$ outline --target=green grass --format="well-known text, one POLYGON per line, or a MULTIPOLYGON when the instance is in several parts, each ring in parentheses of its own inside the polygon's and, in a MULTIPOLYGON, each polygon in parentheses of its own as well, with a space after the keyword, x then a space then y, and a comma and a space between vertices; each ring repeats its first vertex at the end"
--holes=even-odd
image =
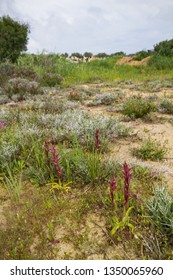
POLYGON ((65 60, 66 59, 57 55, 41 55, 27 55, 20 57, 17 64, 21 67, 29 66, 40 76, 44 75, 44 73, 52 72, 57 74, 64 78, 62 83, 65 87, 73 84, 86 83, 90 83, 105 82, 117 80, 132 80, 141 81, 150 79, 151 78, 156 79, 172 78, 173 70, 169 68, 169 73, 166 67, 156 69, 154 62, 149 66, 132 67, 127 65, 116 65, 116 61, 121 57, 115 56, 117 57, 107 58, 104 60, 100 60, 92 61, 88 63, 72 63, 65 60))

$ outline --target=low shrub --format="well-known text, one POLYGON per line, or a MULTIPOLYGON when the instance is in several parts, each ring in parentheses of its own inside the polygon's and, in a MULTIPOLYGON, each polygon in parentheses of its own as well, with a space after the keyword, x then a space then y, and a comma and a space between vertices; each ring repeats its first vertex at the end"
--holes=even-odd
POLYGON ((84 95, 80 92, 75 91, 71 91, 68 95, 68 99, 71 100, 78 101, 82 101, 84 95))
POLYGON ((11 76, 12 78, 15 72, 15 65, 11 63, 7 62, 3 62, 5 63, 1 63, 0 66, 0 86, 3 86, 8 80, 9 78, 10 80, 11 76))
POLYGON ((159 141, 153 141, 153 140, 149 138, 147 141, 142 144, 140 148, 134 149, 133 152, 134 155, 145 160, 149 159, 152 160, 158 160, 163 159, 164 155, 165 157, 166 149, 164 145, 163 147, 159 141))
POLYGON ((147 212, 149 217, 157 228, 164 234, 171 235, 173 234, 173 199, 169 193, 167 188, 158 186, 154 189, 153 193, 153 197, 149 200, 148 200, 146 204, 147 212))
POLYGON ((14 95, 18 95, 17 97, 17 101, 24 100, 26 99, 27 95, 33 95, 42 94, 43 92, 41 88, 40 87, 39 83, 34 81, 30 81, 26 79, 18 78, 14 78, 9 80, 5 88, 5 92, 8 97, 12 99, 13 99, 14 95))
POLYGON ((93 144, 95 141, 95 133, 98 128, 99 130, 99 135, 101 143, 101 152, 107 150, 107 146, 109 141, 113 141, 115 139, 119 137, 126 137, 129 133, 129 129, 119 122, 118 118, 98 116, 93 118, 86 113, 78 110, 69 111, 69 110, 60 115, 55 117, 54 124, 55 129, 58 129, 60 134, 62 138, 66 139, 68 138, 70 142, 75 138, 79 139, 80 144, 87 148, 88 150, 93 151, 93 144))
POLYGON ((19 67, 21 68, 16 68, 15 73, 14 72, 15 77, 22 78, 22 79, 35 80, 37 79, 37 76, 35 72, 32 68, 26 67, 19 67))
POLYGON ((143 51, 145 50, 138 52, 133 58, 134 60, 139 61, 140 61, 149 56, 151 54, 147 51, 143 51))
POLYGON ((151 112, 155 110, 156 106, 151 102, 148 100, 143 98, 139 95, 140 96, 133 96, 129 98, 124 102, 123 107, 122 113, 127 116, 131 118, 141 118, 147 115, 151 112))
POLYGON ((164 99, 160 104, 159 108, 161 112, 169 114, 173 114, 173 103, 166 99, 164 99))
POLYGON ((42 76, 40 81, 42 86, 44 86, 53 87, 61 84, 64 79, 63 77, 56 73, 44 73, 43 76, 42 76))
POLYGON ((117 98, 114 94, 110 93, 102 93, 104 94, 100 94, 96 96, 95 101, 97 103, 103 105, 112 105, 117 99, 117 98))

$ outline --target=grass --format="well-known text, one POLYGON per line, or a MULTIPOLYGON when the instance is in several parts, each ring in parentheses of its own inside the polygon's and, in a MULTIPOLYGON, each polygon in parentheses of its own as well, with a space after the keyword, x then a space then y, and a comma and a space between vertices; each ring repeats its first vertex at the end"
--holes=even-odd
MULTIPOLYGON (((66 61, 58 56, 33 55, 27 55, 20 58, 17 66, 24 75, 32 75, 32 71, 25 71, 26 64, 37 74, 37 78, 41 80, 45 73, 54 73, 51 77, 55 88, 44 88, 42 94, 32 94, 22 89, 23 101, 19 102, 13 107, 1 105, 0 116, 0 203, 3 211, 0 215, 4 223, 0 228, 0 259, 7 259, 123 259, 171 259, 172 250, 169 240, 170 235, 164 232, 162 227, 165 222, 159 220, 159 226, 157 219, 166 200, 154 211, 156 194, 152 192, 155 185, 161 183, 161 178, 142 165, 142 160, 139 165, 134 165, 129 161, 122 166, 122 162, 112 157, 112 147, 118 147, 118 142, 133 141, 135 136, 129 124, 133 123, 122 122, 122 115, 117 116, 115 111, 98 115, 87 112, 88 108, 85 102, 92 101, 97 102, 101 105, 121 107, 126 103, 126 90, 142 87, 150 89, 151 96, 158 85, 160 89, 164 85, 172 87, 171 80, 145 82, 149 75, 161 77, 165 77, 166 72, 151 68, 141 68, 125 66, 119 66, 115 64, 116 58, 109 58, 104 60, 74 64, 66 61), (92 82, 93 88, 88 89, 80 84, 92 82), (64 78, 59 85, 57 80, 60 76, 64 78), (138 84, 137 80, 144 80, 138 84)), ((143 143, 137 153, 143 160, 148 158, 155 160, 165 156, 165 147, 150 140, 151 143, 143 143)), ((138 112, 142 111, 146 102, 150 109, 152 101, 141 97, 139 103, 138 112)), ((148 108, 141 113, 144 118, 148 112, 148 108)), ((169 222, 172 211, 169 206, 169 222)), ((25 84, 30 85, 25 76, 25 84)), ((134 115, 134 103, 131 107, 134 115)), ((167 75, 171 75, 171 69, 167 75)))
POLYGON ((141 147, 134 149, 133 152, 134 155, 145 160, 160 160, 164 158, 167 150, 166 151, 166 147, 162 145, 161 144, 159 141, 154 141, 150 138, 142 144, 141 147))
POLYGON ((85 83, 105 82, 117 80, 134 80, 139 81, 148 80, 152 75, 152 79, 157 79, 172 78, 172 70, 167 71, 167 68, 159 69, 153 66, 147 67, 133 67, 126 65, 116 65, 116 61, 121 57, 106 58, 105 60, 100 60, 92 61, 88 63, 72 63, 65 60, 66 59, 57 55, 53 55, 51 56, 42 54, 40 55, 34 56, 34 60, 32 55, 25 55, 19 58, 18 63, 20 67, 28 66, 31 68, 33 68, 37 75, 42 77, 46 72, 51 72, 59 74, 63 78, 62 85, 66 86, 74 84, 85 83))

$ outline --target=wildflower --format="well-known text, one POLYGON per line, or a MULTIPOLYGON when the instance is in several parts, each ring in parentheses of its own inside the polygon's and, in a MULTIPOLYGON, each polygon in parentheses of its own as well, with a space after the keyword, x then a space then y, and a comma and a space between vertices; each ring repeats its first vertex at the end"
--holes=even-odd
POLYGON ((49 147, 49 141, 45 141, 44 145, 45 147, 45 153, 47 160, 47 164, 50 170, 51 164, 51 159, 52 161, 54 166, 57 174, 58 180, 61 176, 62 178, 62 170, 60 166, 59 165, 60 156, 59 155, 56 150, 54 145, 51 147, 49 147), (51 158, 50 156, 51 153, 51 158))
POLYGON ((53 146, 49 149, 51 154, 52 154, 52 158, 54 166, 56 170, 57 176, 59 179, 62 175, 62 170, 59 165, 60 156, 59 155, 56 151, 55 146, 53 146))
POLYGON ((54 93, 51 91, 49 91, 49 94, 52 95, 54 93))
POLYGON ((118 178, 116 177, 114 177, 114 178, 110 180, 110 192, 112 204, 114 205, 114 191, 115 191, 117 187, 117 183, 116 182, 118 178))
POLYGON ((129 166, 125 161, 123 165, 124 182, 124 193, 125 205, 127 204, 130 196, 130 181, 132 173, 132 168, 130 167, 129 166))
POLYGON ((0 127, 3 127, 7 125, 7 123, 5 122, 0 122, 0 127))

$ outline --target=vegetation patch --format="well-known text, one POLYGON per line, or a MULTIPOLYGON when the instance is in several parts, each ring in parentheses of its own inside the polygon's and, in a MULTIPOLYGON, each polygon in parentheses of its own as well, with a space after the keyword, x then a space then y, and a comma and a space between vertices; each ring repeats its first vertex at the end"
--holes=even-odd
POLYGON ((141 147, 133 150, 133 154, 136 156, 145 160, 149 159, 152 160, 160 160, 164 158, 167 150, 165 146, 162 146, 160 142, 158 141, 153 141, 150 137, 146 142, 142 143, 141 147))
POLYGON ((142 98, 142 96, 138 95, 139 96, 134 96, 129 98, 124 102, 123 107, 122 113, 126 116, 130 117, 131 118, 141 118, 147 115, 151 112, 155 110, 155 105, 150 101, 146 99, 142 98))

